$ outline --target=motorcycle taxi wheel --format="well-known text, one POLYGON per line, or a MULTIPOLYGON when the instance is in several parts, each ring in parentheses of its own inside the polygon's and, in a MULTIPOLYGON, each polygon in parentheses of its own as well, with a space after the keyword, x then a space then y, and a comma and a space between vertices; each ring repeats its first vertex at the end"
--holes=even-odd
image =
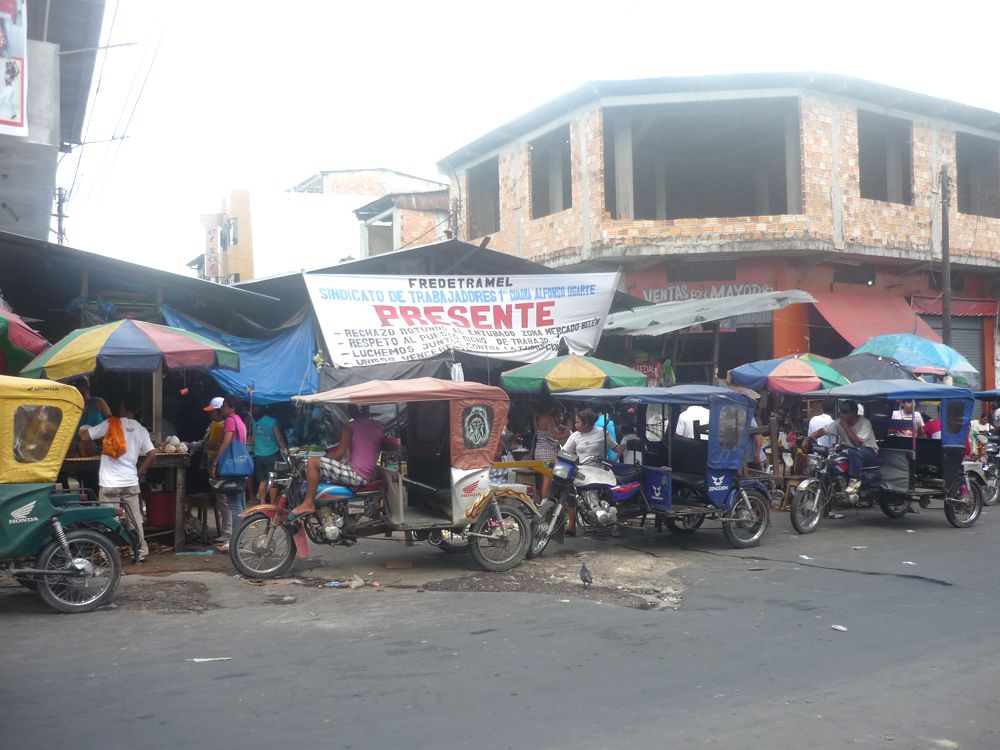
POLYGON ((499 520, 489 506, 472 526, 472 532, 479 534, 491 534, 497 531, 497 525, 502 523, 507 535, 506 540, 498 535, 488 539, 472 535, 469 540, 469 549, 476 562, 486 570, 494 572, 505 572, 517 566, 525 557, 532 539, 531 525, 522 511, 511 505, 501 502, 498 506, 500 516, 499 520))
POLYGON ((791 523, 795 531, 801 534, 812 533, 817 529, 830 502, 833 488, 819 486, 813 491, 801 491, 797 489, 792 496, 789 512, 791 523))
POLYGON ((273 523, 267 514, 259 512, 250 515, 234 534, 229 544, 229 553, 231 561, 240 574, 253 579, 260 579, 285 576, 292 566, 296 555, 296 548, 292 532, 286 525, 273 523))
POLYGON ((663 519, 663 523, 670 531, 673 535, 683 536, 692 534, 700 528, 705 519, 705 514, 686 514, 675 518, 667 517, 663 519))
POLYGON ((754 547, 759 544, 769 524, 770 504, 769 499, 759 491, 754 489, 745 490, 745 497, 741 494, 734 503, 732 509, 729 513, 733 520, 723 521, 723 531, 726 538, 732 546, 741 549, 754 547))
POLYGON ((37 568, 52 572, 74 570, 70 575, 47 574, 34 580, 37 592, 45 603, 61 613, 80 613, 93 611, 108 602, 114 594, 121 576, 121 560, 117 549, 114 544, 99 532, 87 529, 79 529, 66 532, 69 555, 56 539, 43 549, 37 560, 37 568))
MULTIPOLYGON (((531 520, 532 534, 531 544, 526 554, 527 559, 533 559, 541 555, 548 546, 551 536, 545 533, 550 524, 557 505, 553 500, 546 500, 539 508, 540 516, 531 520)), ((565 522, 565 516, 558 521, 552 534, 556 534, 565 522)))
POLYGON ((983 506, 995 506, 1000 500, 1000 479, 993 479, 986 486, 981 488, 983 492, 983 506))
POLYGON ((892 519, 901 519, 906 515, 910 502, 909 498, 885 493, 881 493, 878 499, 879 506, 885 515, 892 519))
POLYGON ((968 528, 975 524, 982 512, 984 492, 982 486, 975 482, 970 483, 971 489, 970 504, 968 505, 945 501, 945 515, 950 524, 957 528, 968 528))

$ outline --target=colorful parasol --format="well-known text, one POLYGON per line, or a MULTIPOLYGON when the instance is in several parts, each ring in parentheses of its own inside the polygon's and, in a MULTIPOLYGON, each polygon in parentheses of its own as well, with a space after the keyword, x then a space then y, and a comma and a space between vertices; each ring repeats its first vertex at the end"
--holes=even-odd
POLYGON ((917 373, 925 373, 936 374, 944 371, 952 376, 956 384, 975 388, 979 386, 980 379, 978 370, 961 354, 950 346, 912 334, 889 334, 871 338, 852 352, 852 356, 865 353, 892 357, 905 367, 917 373))
POLYGON ((860 353, 847 356, 831 361, 830 365, 852 382, 867 380, 884 380, 893 379, 918 380, 919 378, 895 359, 867 353, 860 353))
POLYGON ((17 315, 0 307, 0 374, 17 374, 35 356, 49 346, 48 341, 28 325, 17 315))
POLYGON ((239 356, 229 348, 198 335, 183 330, 136 320, 121 320, 115 322, 77 330, 68 335, 31 361, 22 371, 23 376, 61 380, 94 372, 99 367, 108 371, 153 372, 161 365, 170 370, 214 367, 235 370, 239 370, 239 356))
POLYGON ((827 389, 839 385, 846 385, 851 381, 835 370, 823 357, 809 353, 753 362, 729 371, 729 381, 733 384, 757 390, 767 390, 774 393, 794 394, 827 389))
POLYGON ((501 374, 502 387, 507 391, 525 393, 556 392, 594 388, 633 386, 644 386, 647 382, 647 376, 628 367, 596 358, 576 355, 567 355, 520 367, 501 374))

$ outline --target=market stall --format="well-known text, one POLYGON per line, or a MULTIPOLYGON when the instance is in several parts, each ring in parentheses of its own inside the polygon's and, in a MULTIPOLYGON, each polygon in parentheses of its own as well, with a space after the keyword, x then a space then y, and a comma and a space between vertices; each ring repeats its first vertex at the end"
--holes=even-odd
MULTIPOLYGON (((135 320, 120 320, 112 323, 76 330, 43 352, 22 369, 23 376, 67 381, 99 371, 151 374, 152 426, 151 435, 155 444, 162 438, 163 373, 165 369, 174 372, 212 368, 239 369, 239 355, 222 345, 188 331, 135 320)), ((157 456, 153 468, 167 469, 169 477, 167 484, 173 498, 174 547, 178 552, 184 547, 184 503, 186 472, 190 462, 190 454, 164 453, 157 456)), ((66 457, 61 474, 65 476, 77 476, 98 471, 101 457, 66 457)))

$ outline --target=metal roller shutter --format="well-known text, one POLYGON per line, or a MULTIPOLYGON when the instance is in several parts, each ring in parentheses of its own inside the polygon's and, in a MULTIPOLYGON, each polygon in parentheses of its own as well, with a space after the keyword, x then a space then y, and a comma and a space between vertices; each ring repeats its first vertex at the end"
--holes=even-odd
MULTIPOLYGON (((965 357, 981 374, 983 370, 984 357, 983 348, 983 317, 952 317, 952 341, 951 346, 965 357)), ((922 315, 921 318, 935 331, 940 334, 942 330, 942 317, 935 315, 922 315)), ((977 400, 974 415, 978 417, 980 404, 977 400)))

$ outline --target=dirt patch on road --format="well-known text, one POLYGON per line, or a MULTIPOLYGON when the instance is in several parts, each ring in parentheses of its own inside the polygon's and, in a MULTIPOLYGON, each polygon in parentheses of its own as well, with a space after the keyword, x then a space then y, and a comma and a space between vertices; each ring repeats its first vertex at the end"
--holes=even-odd
POLYGON ((679 609, 683 589, 680 580, 670 573, 677 567, 667 561, 622 548, 601 550, 600 554, 564 549, 524 563, 508 573, 480 573, 464 577, 427 583, 423 588, 438 591, 500 592, 539 593, 571 599, 583 599, 639 609, 679 609), (584 587, 580 577, 581 566, 585 563, 593 579, 593 585, 584 587))
POLYGON ((159 581, 122 586, 118 590, 110 607, 123 610, 172 614, 198 613, 218 608, 216 604, 212 603, 208 587, 204 583, 188 581, 159 581))

